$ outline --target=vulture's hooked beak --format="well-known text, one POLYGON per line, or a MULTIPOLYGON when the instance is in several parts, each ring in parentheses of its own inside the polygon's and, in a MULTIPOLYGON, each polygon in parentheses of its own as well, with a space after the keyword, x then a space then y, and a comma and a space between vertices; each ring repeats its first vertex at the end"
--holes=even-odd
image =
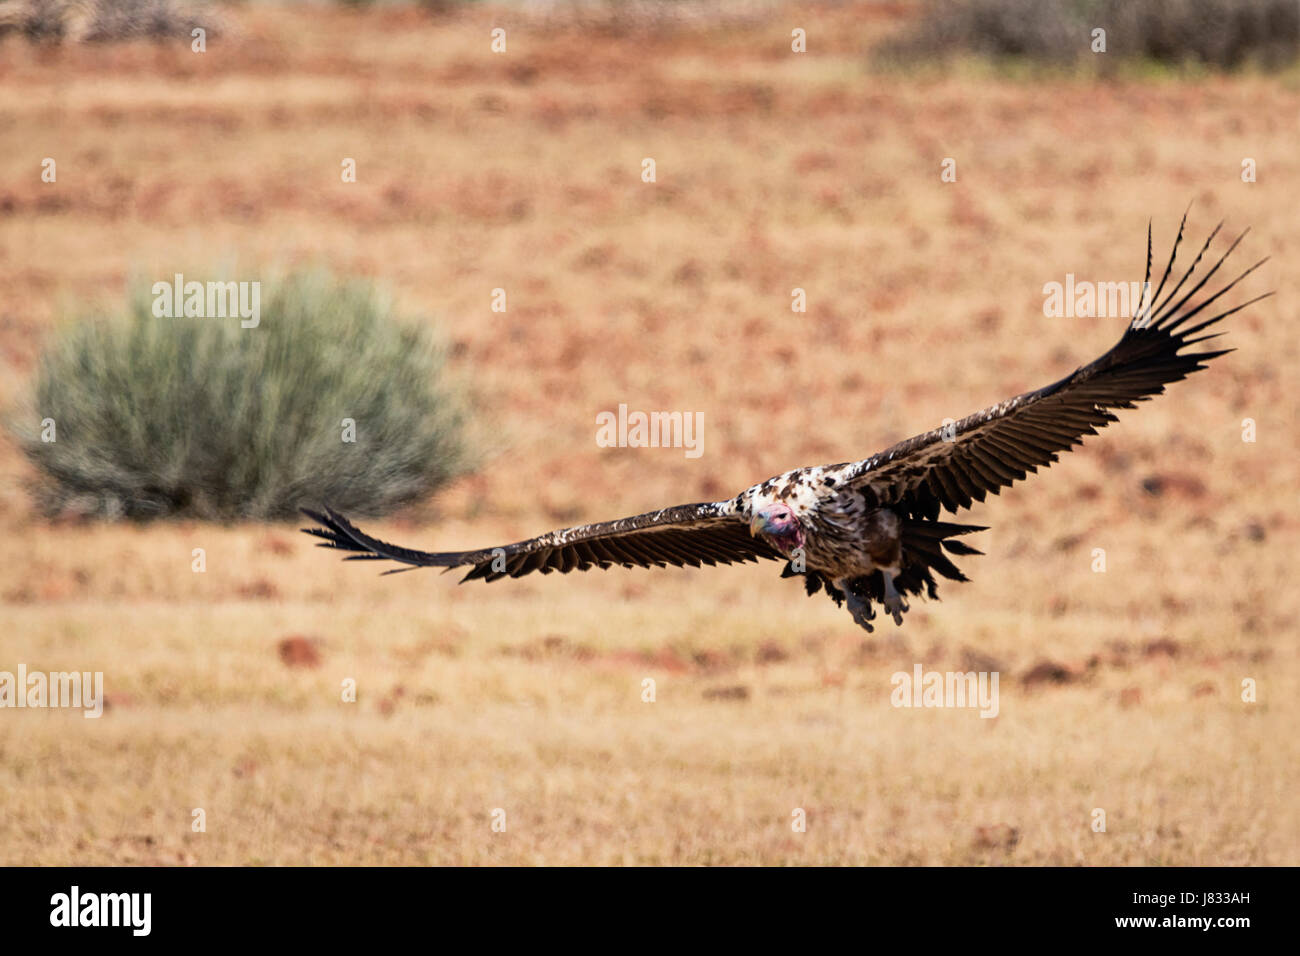
POLYGON ((766 519, 759 513, 755 513, 751 518, 749 528, 751 536, 757 536, 765 524, 766 519))

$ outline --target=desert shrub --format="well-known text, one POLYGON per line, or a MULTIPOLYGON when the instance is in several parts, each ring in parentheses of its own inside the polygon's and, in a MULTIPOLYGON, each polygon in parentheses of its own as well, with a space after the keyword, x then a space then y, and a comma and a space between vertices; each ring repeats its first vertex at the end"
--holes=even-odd
POLYGON ((1106 57, 1143 58, 1174 65, 1195 63, 1230 69, 1251 62, 1270 68, 1293 63, 1300 54, 1300 5, 1293 0, 990 0, 949 0, 928 3, 918 23, 878 49, 886 59, 909 60, 965 52, 994 57, 1015 57, 1066 65, 1091 55, 1091 31, 1099 27, 1106 30, 1106 57))
MULTIPOLYGON (((616 35, 645 33, 666 34, 681 30, 724 30, 731 26, 759 20, 779 6, 779 0, 530 0, 496 0, 496 5, 517 7, 533 23, 549 24, 558 29, 574 29, 616 35)), ((417 0, 424 10, 438 17, 452 16, 490 4, 494 0, 417 0)))
POLYGON ((53 42, 65 41, 108 42, 141 38, 190 40, 193 28, 203 27, 211 37, 220 31, 220 22, 205 8, 177 0, 4 0, 0 5, 0 37, 10 33, 22 35, 32 41, 53 42))
POLYGON ((46 512, 141 517, 173 515, 217 519, 289 517, 301 505, 328 502, 348 511, 375 515, 423 497, 465 468, 464 405, 444 379, 442 352, 422 328, 393 320, 384 299, 368 283, 335 281, 323 273, 296 273, 262 286, 260 325, 243 329, 239 318, 158 318, 153 313, 154 295, 143 283, 135 288, 124 317, 78 321, 56 334, 40 359, 28 408, 14 426, 23 448, 40 473, 36 494, 46 512), (41 422, 54 421, 54 442, 43 440, 41 422), (346 442, 344 419, 355 421, 355 440, 346 442))

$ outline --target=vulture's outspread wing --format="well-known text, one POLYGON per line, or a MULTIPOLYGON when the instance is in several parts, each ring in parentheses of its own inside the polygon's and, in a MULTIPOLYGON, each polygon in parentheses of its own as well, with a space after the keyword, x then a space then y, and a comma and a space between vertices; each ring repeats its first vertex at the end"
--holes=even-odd
POLYGON ((357 552, 346 560, 391 560, 414 567, 428 566, 448 568, 473 566, 462 581, 480 578, 489 581, 540 571, 544 573, 622 566, 699 566, 756 561, 760 558, 782 559, 780 553, 760 538, 752 536, 732 501, 715 503, 688 504, 608 522, 572 527, 501 547, 462 552, 431 553, 391 545, 365 534, 328 506, 320 513, 304 509, 304 513, 323 527, 302 529, 327 540, 322 546, 357 552))
MULTIPOLYGON (((501 547, 473 551, 430 553, 391 545, 365 534, 332 509, 304 512, 320 526, 302 530, 324 539, 323 545, 349 552, 348 560, 389 560, 413 567, 470 568, 463 580, 500 578, 589 568, 716 565, 768 559, 788 560, 784 576, 803 575, 809 595, 823 589, 869 632, 877 603, 900 625, 911 595, 937 597, 935 574, 951 580, 967 580, 951 558, 981 553, 957 538, 982 528, 937 520, 942 508, 957 513, 1046 465, 1116 418, 1115 411, 1149 399, 1231 349, 1193 349, 1221 333, 1209 331, 1216 323, 1267 296, 1262 295, 1230 308, 1216 304, 1266 259, 1216 290, 1203 292, 1245 233, 1198 277, 1196 273, 1221 227, 1216 227, 1181 277, 1170 282, 1187 219, 1184 214, 1169 261, 1153 294, 1143 295, 1134 318, 1117 343, 1102 356, 1056 382, 904 442, 865 460, 793 470, 755 485, 729 501, 683 505, 614 521, 569 528, 501 547)), ((1144 293, 1151 289, 1151 231, 1149 226, 1144 293)))
MULTIPOLYGON (((1191 303, 1245 235, 1239 236, 1199 280, 1184 291, 1222 224, 1213 231, 1182 278, 1161 299, 1173 268, 1186 220, 1186 214, 1159 285, 1141 307, 1117 344, 1102 356, 1055 383, 1008 400, 952 424, 903 441, 872 457, 842 467, 840 483, 872 492, 880 506, 891 506, 910 517, 934 519, 942 507, 954 513, 1058 460, 1058 452, 1067 451, 1116 418, 1111 409, 1129 408, 1164 391, 1165 386, 1205 367, 1204 362, 1233 350, 1182 351, 1218 335, 1200 334, 1224 318, 1273 293, 1262 295, 1227 310, 1213 308, 1216 301, 1267 260, 1261 260, 1215 293, 1191 303)), ((1151 235, 1149 226, 1146 283, 1151 279, 1151 235)))

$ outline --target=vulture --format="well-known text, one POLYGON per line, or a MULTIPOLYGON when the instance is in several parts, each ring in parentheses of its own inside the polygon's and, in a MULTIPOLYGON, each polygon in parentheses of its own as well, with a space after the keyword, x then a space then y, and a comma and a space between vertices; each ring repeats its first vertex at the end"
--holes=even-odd
POLYGON ((1188 219, 1185 212, 1171 254, 1155 292, 1150 294, 1152 249, 1149 223, 1143 299, 1116 344, 1101 356, 1051 384, 1001 402, 966 418, 910 438, 862 460, 796 469, 755 484, 729 500, 679 505, 630 517, 567 528, 504 546, 467 551, 427 552, 389 544, 368 535, 330 507, 302 511, 319 526, 302 530, 325 540, 319 545, 349 552, 347 560, 391 561, 414 568, 469 568, 462 581, 517 578, 530 573, 632 567, 718 565, 769 559, 785 563, 782 577, 802 575, 809 596, 823 590, 869 632, 879 605, 901 626, 909 595, 938 599, 935 575, 954 581, 969 580, 951 559, 983 553, 960 539, 985 527, 944 520, 1046 466, 1117 418, 1113 410, 1132 408, 1233 349, 1187 350, 1224 333, 1207 331, 1222 320, 1273 293, 1265 293, 1229 309, 1215 303, 1268 259, 1261 260, 1212 294, 1198 295, 1245 236, 1244 231, 1198 279, 1195 274, 1223 223, 1213 230, 1185 273, 1166 291, 1188 219))

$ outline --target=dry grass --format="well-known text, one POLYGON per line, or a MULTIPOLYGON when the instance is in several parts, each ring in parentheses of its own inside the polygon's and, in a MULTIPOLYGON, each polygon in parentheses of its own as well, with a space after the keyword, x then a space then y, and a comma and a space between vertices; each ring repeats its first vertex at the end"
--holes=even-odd
POLYGON ((1280 296, 1231 320, 1233 353, 1039 477, 976 510, 985 556, 963 562, 973 579, 869 638, 833 607, 765 568, 615 573, 468 586, 423 573, 384 578, 315 550, 289 527, 48 525, 31 510, 18 449, 0 445, 0 611, 6 631, 0 668, 103 669, 111 706, 99 722, 68 712, 0 711, 0 863, 1296 863, 1296 670, 1297 430, 1294 191, 1300 90, 1258 77, 1106 84, 866 76, 862 53, 896 23, 892 12, 790 9, 721 32, 589 37, 482 9, 436 23, 404 11, 280 10, 239 8, 239 39, 200 55, 149 46, 35 49, 10 41, 0 57, 0 169, 0 401, 17 396, 62 302, 121 301, 128 273, 196 272, 215 261, 326 263, 386 281, 409 311, 439 313, 497 439, 496 458, 424 511, 376 527, 391 538, 449 548, 512 540, 557 525, 727 494, 794 465, 850 458, 1060 375, 1110 344, 1114 321, 1042 318, 1041 286, 1068 273, 1118 279, 1140 270, 1147 215, 1164 250, 1189 198, 1197 237, 1221 217, 1254 229, 1242 257, 1273 254, 1256 285, 1280 296), (935 670, 994 665, 1002 671, 1001 714, 891 709, 889 675, 918 661, 935 670), (595 447, 595 414, 617 406, 704 411, 704 454, 595 447), (296 634, 314 643, 318 666, 288 666, 278 646, 296 634), (1026 680, 1043 660, 1064 666, 1065 683, 1026 680), (488 54, 488 28, 507 24, 510 54, 488 54), (788 53, 794 25, 808 29, 810 54, 788 53), (358 159, 359 183, 338 182, 342 157, 358 159), (793 287, 809 290, 808 315, 788 311, 793 287), (58 185, 39 182, 43 156, 58 159, 58 185), (657 158, 659 183, 640 183, 641 157, 657 158), (960 182, 940 184, 939 162, 956 157, 960 182), (1238 181, 1243 156, 1259 161, 1259 183, 1238 181), (495 286, 509 289, 509 313, 488 311, 495 286), (1240 702, 1241 678, 1259 681, 1260 703, 1240 702), (1109 572, 1091 573, 1092 548, 1106 548, 1109 572), (1240 441, 1242 418, 1258 421, 1258 443, 1240 441), (191 573, 192 548, 206 548, 208 572, 191 573), (344 678, 358 681, 358 702, 339 702, 344 678), (192 808, 207 811, 207 833, 190 832, 192 808), (807 833, 790 830, 795 807, 809 812, 807 833), (645 677, 657 680, 657 703, 640 702, 645 677), (505 808, 508 832, 493 833, 489 813, 505 808), (1089 828, 1096 807, 1109 815, 1105 835, 1089 828))

